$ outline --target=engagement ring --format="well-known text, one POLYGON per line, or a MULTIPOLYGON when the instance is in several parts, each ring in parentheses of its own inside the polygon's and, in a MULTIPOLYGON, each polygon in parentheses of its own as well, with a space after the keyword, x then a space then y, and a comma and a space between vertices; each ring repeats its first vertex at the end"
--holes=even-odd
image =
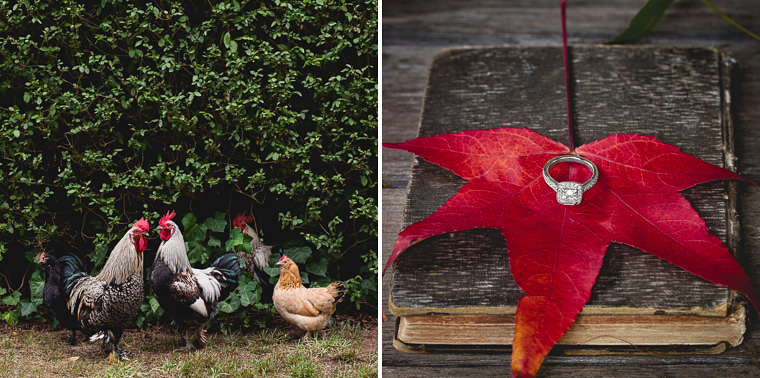
POLYGON ((596 183, 598 179, 598 170, 595 164, 589 160, 575 155, 562 155, 550 159, 545 165, 543 169, 543 177, 545 181, 552 189, 556 191, 556 196, 557 202, 563 205, 576 205, 581 204, 583 193, 593 187, 596 183), (588 168, 592 173, 591 178, 585 182, 581 183, 570 181, 559 182, 550 176, 549 169, 559 162, 568 162, 581 164, 588 168))

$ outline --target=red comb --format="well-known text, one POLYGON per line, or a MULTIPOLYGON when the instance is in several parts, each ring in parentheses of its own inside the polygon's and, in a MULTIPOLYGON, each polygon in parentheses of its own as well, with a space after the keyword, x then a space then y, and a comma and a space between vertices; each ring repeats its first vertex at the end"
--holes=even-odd
POLYGON ((141 218, 141 219, 135 222, 132 226, 133 228, 135 227, 140 228, 143 232, 147 233, 149 230, 149 223, 143 218, 141 218))
POLYGON ((233 227, 235 228, 239 228, 243 226, 243 223, 248 223, 253 221, 254 217, 250 214, 247 215, 245 211, 236 216, 233 221, 233 227))
POLYGON ((176 214, 172 209, 171 214, 168 210, 166 214, 166 215, 159 219, 159 226, 164 226, 166 223, 167 222, 174 218, 174 217, 176 214))
POLYGON ((282 257, 277 261, 279 262, 287 258, 287 256, 283 254, 282 257))
POLYGON ((45 252, 41 252, 43 253, 40 255, 39 261, 43 261, 43 260, 45 256, 45 252))

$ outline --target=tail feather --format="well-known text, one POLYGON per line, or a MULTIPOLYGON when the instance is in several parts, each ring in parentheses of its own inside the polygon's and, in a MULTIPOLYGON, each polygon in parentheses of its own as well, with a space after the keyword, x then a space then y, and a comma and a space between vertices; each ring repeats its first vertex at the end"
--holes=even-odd
POLYGON ((330 292, 334 299, 334 303, 339 303, 343 298, 345 294, 345 287, 342 281, 336 281, 327 286, 329 292, 330 292))
POLYGON ((213 262, 211 266, 215 268, 221 272, 225 277, 227 281, 236 285, 240 277, 241 271, 238 256, 235 254, 230 253, 222 256, 213 262))
POLYGON ((224 280, 219 280, 220 276, 216 278, 221 282, 221 291, 219 300, 223 300, 233 291, 237 288, 241 273, 240 265, 238 255, 232 253, 221 256, 210 265, 223 276, 224 280))
POLYGON ((89 276, 84 270, 84 264, 79 257, 72 255, 66 255, 58 260, 58 262, 62 267, 62 278, 65 288, 67 297, 69 297, 75 285, 83 278, 89 276))

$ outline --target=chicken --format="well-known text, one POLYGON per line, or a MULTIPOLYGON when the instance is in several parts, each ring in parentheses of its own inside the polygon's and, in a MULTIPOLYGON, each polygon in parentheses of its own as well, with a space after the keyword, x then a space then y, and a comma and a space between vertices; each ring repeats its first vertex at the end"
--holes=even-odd
POLYGON ((143 253, 147 246, 147 242, 144 236, 149 230, 149 224, 145 219, 141 219, 132 225, 131 229, 125 234, 112 251, 100 273, 96 276, 90 276, 84 269, 79 259, 67 259, 63 272, 63 277, 67 299, 67 309, 75 319, 77 328, 87 335, 104 332, 103 350, 108 356, 109 360, 122 360, 129 352, 118 347, 123 331, 124 326, 136 316, 143 301, 143 253))
POLYGON ((263 268, 269 267, 269 259, 272 253, 273 248, 280 250, 282 248, 266 245, 262 243, 256 230, 250 227, 249 223, 253 221, 253 216, 243 212, 235 217, 233 221, 233 227, 241 229, 242 233, 251 236, 251 255, 244 252, 238 252, 237 254, 240 259, 242 268, 250 272, 254 272, 254 279, 262 286, 261 302, 271 303, 273 291, 273 285, 269 282, 270 276, 263 268))
POLYGON ((76 331, 78 327, 76 319, 68 310, 66 305, 67 301, 63 276, 66 269, 75 269, 84 265, 78 257, 72 255, 68 255, 58 259, 54 256, 43 252, 40 256, 38 263, 43 265, 45 277, 45 283, 43 289, 43 306, 58 320, 60 325, 72 331, 67 342, 72 346, 76 344, 76 331))
POLYGON ((220 257, 208 268, 200 270, 192 268, 187 257, 184 239, 177 225, 171 220, 176 214, 172 211, 160 219, 158 228, 160 231, 159 235, 162 241, 153 264, 150 281, 152 292, 164 310, 178 325, 180 332, 184 332, 185 346, 179 350, 191 350, 191 333, 194 329, 202 346, 206 344, 204 327, 217 313, 219 301, 223 300, 237 287, 241 272, 237 256, 233 254, 227 254, 220 257))
POLYGON ((331 316, 336 311, 336 305, 344 298, 345 288, 342 282, 338 281, 332 283, 326 287, 320 288, 305 288, 302 283, 298 266, 284 254, 279 260, 276 265, 280 266, 280 275, 273 294, 273 302, 279 314, 287 321, 295 325, 306 332, 303 338, 308 340, 312 332, 323 330, 331 316))

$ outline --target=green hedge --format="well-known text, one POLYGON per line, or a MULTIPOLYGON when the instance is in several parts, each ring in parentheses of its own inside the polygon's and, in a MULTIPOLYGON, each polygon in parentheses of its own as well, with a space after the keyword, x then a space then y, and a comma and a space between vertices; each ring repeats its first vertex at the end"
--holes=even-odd
MULTIPOLYGON (((145 215, 153 227, 165 210, 176 209, 179 219, 191 213, 199 219, 223 219, 226 230, 212 230, 201 239, 209 257, 224 252, 223 236, 235 237, 229 230, 230 219, 242 210, 253 211, 265 242, 300 246, 313 251, 304 263, 326 265, 325 279, 344 279, 351 285, 353 308, 371 310, 376 305, 377 285, 377 4, 375 0, 360 3, 341 1, 155 1, 151 5, 126 1, 0 1, 0 136, 0 256, 4 280, 0 277, 3 317, 35 316, 40 282, 39 269, 32 261, 42 250, 58 255, 73 253, 88 257, 98 271, 111 247, 133 221, 145 215)), ((150 266, 158 241, 150 240, 145 267, 150 266)), ((152 308, 146 299, 145 314, 152 308)))

